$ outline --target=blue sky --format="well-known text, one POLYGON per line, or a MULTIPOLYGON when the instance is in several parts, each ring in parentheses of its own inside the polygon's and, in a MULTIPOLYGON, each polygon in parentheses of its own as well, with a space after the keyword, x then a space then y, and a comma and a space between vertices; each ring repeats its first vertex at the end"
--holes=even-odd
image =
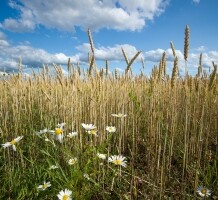
POLYGON ((138 49, 142 52, 132 67, 134 72, 137 73, 141 67, 141 57, 145 62, 145 66, 144 73, 149 74, 153 66, 158 64, 164 50, 167 56, 167 68, 169 73, 171 73, 173 61, 173 56, 170 47, 170 41, 174 44, 179 61, 180 71, 184 71, 183 47, 184 45, 184 29, 187 24, 190 28, 190 47, 188 61, 188 67, 190 75, 196 73, 200 53, 203 53, 203 64, 205 71, 211 66, 212 61, 218 64, 218 25, 216 21, 218 18, 218 0, 70 0, 46 0, 48 1, 40 0, 33 1, 23 0, 0 0, 0 71, 16 71, 17 67, 18 59, 22 57, 23 71, 29 73, 31 68, 40 69, 44 63, 50 66, 53 62, 62 66, 65 71, 68 58, 70 57, 73 63, 80 62, 83 67, 87 68, 87 56, 90 50, 87 34, 87 28, 91 29, 95 46, 97 64, 99 68, 105 66, 105 58, 109 61, 110 70, 112 71, 116 68, 121 72, 125 69, 126 65, 123 58, 121 48, 125 50, 130 60, 134 56, 138 49))

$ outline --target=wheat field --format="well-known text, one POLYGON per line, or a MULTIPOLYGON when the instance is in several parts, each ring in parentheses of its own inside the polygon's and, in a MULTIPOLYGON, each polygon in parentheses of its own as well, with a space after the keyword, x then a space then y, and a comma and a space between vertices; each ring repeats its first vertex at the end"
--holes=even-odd
MULTIPOLYGON (((139 200, 148 199, 200 199, 200 195, 213 199, 218 199, 218 102, 217 67, 216 63, 211 63, 212 73, 206 73, 203 69, 200 55, 198 73, 194 76, 189 76, 187 67, 185 76, 181 77, 178 72, 178 59, 172 42, 170 43, 175 58, 172 74, 166 74, 166 56, 164 52, 159 66, 154 67, 149 78, 142 73, 138 75, 132 74, 131 69, 132 64, 140 54, 140 50, 130 61, 123 48, 122 50, 127 66, 124 74, 119 74, 116 70, 110 74, 107 60, 105 69, 97 69, 94 45, 90 30, 88 32, 91 49, 88 70, 84 70, 78 65, 68 62, 68 76, 64 75, 61 66, 54 64, 55 73, 52 73, 50 67, 44 66, 39 74, 34 73, 28 77, 22 76, 22 62, 18 66, 18 73, 0 80, 0 145, 0 199, 23 200, 30 199, 74 199, 83 200, 94 199, 98 200, 107 199, 139 200), (57 197, 58 193, 66 188, 70 191, 61 197, 57 197)), ((186 27, 184 59, 188 61, 189 31, 186 27)))

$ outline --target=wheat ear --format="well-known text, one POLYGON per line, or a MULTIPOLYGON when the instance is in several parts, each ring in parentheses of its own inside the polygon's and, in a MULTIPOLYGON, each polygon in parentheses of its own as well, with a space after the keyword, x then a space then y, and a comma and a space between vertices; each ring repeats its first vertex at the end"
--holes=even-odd
POLYGON ((185 32, 184 48, 184 53, 185 67, 185 72, 187 75, 187 61, 189 48, 189 44, 190 30, 188 26, 189 25, 186 25, 185 32))

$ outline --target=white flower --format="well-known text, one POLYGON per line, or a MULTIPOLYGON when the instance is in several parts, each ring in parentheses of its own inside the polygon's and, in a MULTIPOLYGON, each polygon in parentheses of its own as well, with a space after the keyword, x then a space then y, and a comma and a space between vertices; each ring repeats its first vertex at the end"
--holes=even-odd
POLYGON ((68 134, 67 137, 72 138, 78 135, 78 132, 72 132, 68 134))
POLYGON ((44 181, 43 185, 39 185, 38 188, 40 190, 45 190, 49 187, 51 187, 51 186, 50 182, 46 182, 44 181))
POLYGON ((199 186, 196 191, 198 191, 196 192, 200 195, 198 196, 205 197, 209 197, 211 195, 211 191, 205 187, 201 186, 199 186))
POLYGON ((85 174, 83 175, 85 179, 86 177, 87 180, 91 180, 91 179, 88 174, 85 174))
POLYGON ((6 147, 12 146, 13 150, 16 151, 16 147, 15 144, 20 141, 23 137, 24 136, 20 136, 16 138, 9 142, 4 143, 6 144, 0 144, 4 147, 2 148, 8 148, 6 147))
POLYGON ((83 128, 88 131, 93 129, 97 129, 95 128, 97 127, 91 124, 86 124, 82 123, 83 128))
POLYGON ((56 165, 51 165, 49 168, 49 170, 56 169, 59 167, 56 165))
POLYGON ((116 114, 110 114, 115 117, 122 118, 128 116, 125 114, 120 113, 116 114))
POLYGON ((76 157, 74 158, 69 159, 68 163, 69 165, 73 165, 77 163, 78 159, 76 157))
POLYGON ((105 160, 107 155, 105 154, 97 153, 97 156, 101 159, 105 160))
POLYGON ((67 189, 60 191, 58 195, 57 196, 59 200, 72 200, 71 195, 72 195, 72 191, 71 191, 67 189))
POLYGON ((99 136, 97 134, 97 130, 93 129, 93 130, 86 131, 88 132, 88 134, 96 136, 99 136))
POLYGON ((38 135, 40 135, 45 133, 49 131, 48 130, 46 127, 45 129, 38 131, 40 132, 34 132, 38 135))
POLYGON ((106 126, 106 130, 110 133, 114 133, 116 131, 116 127, 112 126, 106 126))
POLYGON ((120 155, 115 155, 110 157, 109 156, 108 161, 114 163, 112 164, 119 165, 125 167, 126 167, 126 162, 128 161, 124 160, 127 158, 120 155))
POLYGON ((55 128, 55 130, 49 130, 48 132, 52 134, 53 134, 53 135, 57 141, 58 140, 61 144, 63 141, 63 136, 64 138, 63 131, 63 127, 59 127, 61 128, 55 128))

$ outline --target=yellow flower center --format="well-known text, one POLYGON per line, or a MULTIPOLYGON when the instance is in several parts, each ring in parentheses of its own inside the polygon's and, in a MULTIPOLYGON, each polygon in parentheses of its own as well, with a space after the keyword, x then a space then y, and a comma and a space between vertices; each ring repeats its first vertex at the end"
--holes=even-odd
POLYGON ((201 191, 202 194, 206 194, 207 193, 207 189, 206 188, 202 188, 201 191))
POLYGON ((59 128, 56 128, 55 130, 55 134, 58 135, 63 133, 63 130, 59 128))
POLYGON ((71 159, 69 162, 69 164, 73 165, 77 163, 77 159, 71 159))
POLYGON ((15 139, 11 141, 10 144, 13 145, 16 143, 15 139))
POLYGON ((98 132, 96 130, 92 130, 91 129, 90 134, 94 135, 98 132))
POLYGON ((68 200, 69 198, 69 196, 65 194, 62 199, 63 200, 68 200))
POLYGON ((43 187, 45 190, 48 186, 48 184, 46 183, 45 184, 44 182, 43 187))
POLYGON ((116 165, 121 165, 122 161, 120 160, 115 160, 112 162, 116 165))
POLYGON ((120 113, 119 112, 118 117, 122 117, 123 115, 124 114, 120 113))

